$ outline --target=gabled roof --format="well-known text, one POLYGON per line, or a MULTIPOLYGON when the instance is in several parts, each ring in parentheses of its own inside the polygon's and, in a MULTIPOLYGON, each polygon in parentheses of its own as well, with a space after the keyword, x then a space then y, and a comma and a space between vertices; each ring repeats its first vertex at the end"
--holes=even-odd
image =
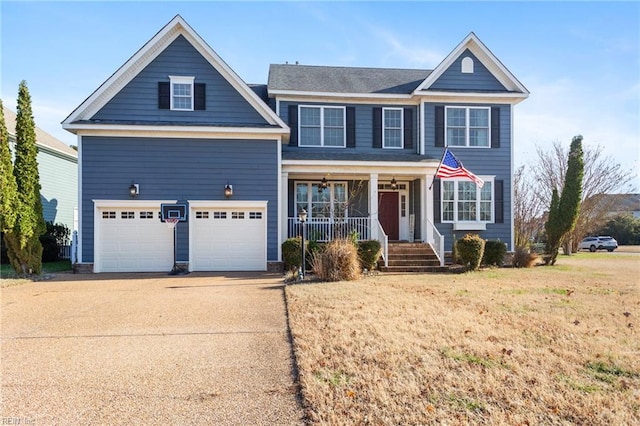
POLYGON ((479 39, 472 31, 429 75, 415 90, 415 93, 427 91, 466 49, 470 50, 508 91, 520 93, 526 97, 530 93, 522 83, 521 84, 518 80, 479 39))
MULTIPOLYGON (((44 147, 49 149, 72 157, 77 158, 77 152, 69 146, 37 126, 35 127, 36 139, 36 144, 41 147, 44 147)), ((6 125, 9 135, 15 138, 16 118, 17 118, 16 113, 4 106, 3 107, 3 111, 6 125)))
POLYGON ((430 70, 344 67, 318 66, 282 64, 270 64, 268 83, 269 95, 306 93, 345 95, 365 94, 372 95, 410 95, 429 74, 430 70))
POLYGON ((288 130, 287 126, 259 97, 218 55, 186 22, 180 15, 177 15, 168 23, 95 91, 62 122, 64 128, 71 130, 73 123, 87 121, 121 90, 141 71, 179 36, 184 36, 191 44, 235 89, 270 125, 275 126, 288 130))

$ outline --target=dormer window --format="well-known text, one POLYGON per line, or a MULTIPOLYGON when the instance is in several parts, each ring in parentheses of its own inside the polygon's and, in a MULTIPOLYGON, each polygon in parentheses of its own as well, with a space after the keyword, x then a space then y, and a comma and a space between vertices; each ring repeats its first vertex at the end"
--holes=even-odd
POLYGON ((171 110, 193 111, 194 107, 194 99, 193 95, 194 77, 170 76, 171 98, 171 110))

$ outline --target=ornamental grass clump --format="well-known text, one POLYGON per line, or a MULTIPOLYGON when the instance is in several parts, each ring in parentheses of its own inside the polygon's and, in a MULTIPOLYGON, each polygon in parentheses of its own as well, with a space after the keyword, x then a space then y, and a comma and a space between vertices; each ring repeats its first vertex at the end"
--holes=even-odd
POLYGON ((485 241, 476 234, 468 234, 456 241, 456 257, 462 264, 467 266, 471 270, 475 270, 479 269, 484 252, 485 245, 485 241))
POLYGON ((311 267, 314 274, 322 281, 350 281, 359 279, 361 274, 361 269, 357 249, 350 240, 343 239, 334 240, 326 244, 323 250, 314 254, 311 259, 311 267))

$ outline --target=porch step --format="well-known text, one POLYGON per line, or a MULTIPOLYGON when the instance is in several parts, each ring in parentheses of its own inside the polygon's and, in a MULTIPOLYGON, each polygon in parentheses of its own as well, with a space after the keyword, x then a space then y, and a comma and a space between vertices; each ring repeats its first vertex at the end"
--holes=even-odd
POLYGON ((440 262, 435 254, 429 245, 420 243, 390 243, 388 247, 388 266, 380 265, 380 270, 384 272, 442 272, 448 269, 440 266, 440 262))

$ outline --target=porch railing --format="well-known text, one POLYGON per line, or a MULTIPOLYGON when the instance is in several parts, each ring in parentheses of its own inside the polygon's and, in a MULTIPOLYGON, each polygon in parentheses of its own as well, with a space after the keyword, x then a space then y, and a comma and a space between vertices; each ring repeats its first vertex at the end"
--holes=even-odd
POLYGON ((378 229, 377 231, 378 233, 378 240, 380 243, 382 250, 383 254, 382 252, 385 267, 389 266, 388 265, 388 237, 379 221, 376 221, 378 229))
POLYGON ((444 256, 444 238, 439 232, 435 226, 431 221, 427 219, 427 229, 432 231, 431 234, 433 237, 432 239, 428 239, 427 243, 431 246, 432 249, 437 256, 440 262, 440 266, 444 266, 445 261, 444 256))
MULTIPOLYGON (((370 217, 354 217, 352 218, 315 218, 311 219, 306 222, 306 233, 307 239, 321 242, 330 241, 334 239, 347 238, 355 232, 357 235, 358 240, 366 240, 370 239, 370 217)), ((302 235, 303 225, 296 217, 288 217, 288 237, 293 237, 302 235)))

